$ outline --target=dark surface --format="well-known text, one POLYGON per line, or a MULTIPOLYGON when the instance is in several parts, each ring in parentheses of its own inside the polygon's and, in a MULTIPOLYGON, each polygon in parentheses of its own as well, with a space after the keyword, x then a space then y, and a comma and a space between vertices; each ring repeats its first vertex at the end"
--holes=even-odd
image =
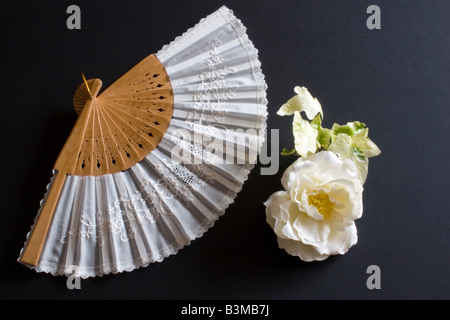
POLYGON ((1 149, 0 297, 12 299, 110 299, 449 299, 450 274, 449 217, 449 133, 450 3, 446 1, 365 1, 361 0, 329 1, 304 0, 300 1, 88 1, 64 1, 13 1, 0 5, 1 37, 1 149), (274 233, 266 223, 263 203, 272 193, 281 189, 280 176, 294 158, 282 157, 278 175, 261 177, 259 166, 255 168, 235 202, 210 231, 174 256, 151 266, 128 273, 83 280, 81 290, 67 290, 64 278, 35 273, 16 262, 51 175, 51 169, 76 119, 72 106, 72 95, 81 81, 80 72, 103 79, 105 87, 150 53, 154 53, 219 7, 226 4, 246 26, 250 37, 258 49, 268 85, 269 113, 268 128, 281 128, 281 147, 292 147, 291 118, 276 116, 277 109, 293 95, 293 86, 304 85, 321 101, 325 115, 324 126, 358 120, 366 123, 370 129, 370 136, 382 150, 382 155, 371 160, 364 195, 364 215, 357 222, 359 241, 346 255, 332 257, 320 263, 305 263, 278 249, 274 233), (71 4, 79 4, 82 14, 82 30, 66 29, 66 8, 71 4), (368 30, 366 8, 375 3, 381 8, 381 30, 368 30), (378 265, 381 269, 381 290, 367 290, 368 265, 378 265))

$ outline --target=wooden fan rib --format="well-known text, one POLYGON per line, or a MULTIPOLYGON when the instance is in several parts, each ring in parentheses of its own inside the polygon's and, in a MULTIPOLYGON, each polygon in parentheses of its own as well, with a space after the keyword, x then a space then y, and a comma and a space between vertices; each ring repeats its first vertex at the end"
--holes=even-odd
POLYGON ((143 80, 141 76, 137 76, 129 81, 125 81, 120 85, 115 86, 111 91, 109 87, 98 97, 105 98, 111 98, 122 95, 127 94, 132 95, 137 94, 141 94, 147 92, 163 92, 167 91, 167 87, 171 87, 166 85, 169 81, 167 76, 162 72, 155 73, 151 72, 159 78, 154 80, 144 78, 143 80))
POLYGON ((132 95, 139 94, 143 92, 163 92, 170 91, 170 86, 168 77, 163 71, 165 70, 157 70, 157 72, 150 72, 152 76, 148 77, 146 75, 138 76, 133 79, 115 87, 113 90, 109 90, 102 93, 99 97, 104 98, 109 98, 126 93, 132 95))
POLYGON ((139 147, 139 148, 148 151, 144 153, 139 152, 143 155, 147 155, 149 153, 158 145, 159 141, 158 136, 162 136, 161 132, 166 132, 160 130, 145 123, 140 126, 132 123, 128 123, 127 127, 134 133, 127 132, 128 137, 130 137, 129 142, 134 145, 139 147))
POLYGON ((63 172, 67 174, 73 174, 76 170, 77 163, 79 162, 81 157, 80 153, 82 149, 85 144, 85 137, 86 133, 89 129, 89 123, 91 122, 92 114, 92 108, 84 108, 81 113, 71 133, 55 163, 54 168, 59 171, 63 172))
POLYGON ((79 146, 78 151, 74 156, 76 156, 75 167, 74 165, 73 169, 70 174, 79 175, 92 175, 92 168, 93 156, 95 153, 95 149, 96 147, 94 135, 95 130, 96 106, 95 100, 90 108, 89 117, 87 118, 86 129, 83 134, 80 138, 80 142, 79 146))
POLYGON ((116 103, 126 106, 130 107, 134 104, 138 104, 147 103, 149 107, 148 109, 155 109, 161 107, 167 109, 172 109, 173 101, 162 100, 160 99, 148 100, 142 101, 144 100, 135 100, 123 98, 118 97, 120 98, 114 99, 110 98, 106 99, 105 100, 116 103))
MULTIPOLYGON (((134 118, 128 114, 118 109, 111 110, 111 108, 108 108, 109 115, 116 119, 116 123, 122 123, 124 127, 121 127, 122 131, 120 132, 126 133, 127 141, 133 145, 135 145, 143 150, 138 152, 145 157, 148 153, 156 147, 157 143, 152 139, 148 138, 147 132, 143 129, 148 126, 148 123, 144 121, 137 118, 134 118), (142 151, 146 149, 146 152, 142 151)), ((158 130, 161 135, 166 131, 158 130)))
POLYGON ((105 143, 103 139, 103 130, 100 119, 101 107, 97 102, 96 107, 96 111, 94 119, 94 137, 96 145, 95 152, 95 158, 93 159, 96 163, 93 164, 93 171, 97 173, 98 175, 102 175, 109 172, 109 164, 107 160, 106 153, 106 148, 105 143))
POLYGON ((127 169, 141 160, 143 157, 139 151, 135 149, 133 145, 129 140, 126 134, 124 134, 124 128, 117 123, 123 122, 116 115, 106 108, 104 108, 103 113, 107 119, 107 120, 111 125, 111 127, 115 128, 114 133, 114 138, 118 143, 117 145, 119 149, 119 155, 120 153, 120 147, 123 151, 125 157, 121 156, 127 166, 120 171, 127 169), (126 144, 129 148, 125 148, 126 144))
MULTIPOLYGON (((94 135, 101 133, 99 137, 102 142, 104 155, 105 167, 106 165, 108 170, 94 171, 96 173, 92 175, 99 175, 108 173, 121 171, 120 169, 116 170, 112 167, 116 166, 122 168, 126 166, 124 159, 122 159, 120 153, 116 151, 117 140, 115 141, 110 125, 104 118, 101 105, 100 103, 97 103, 97 109, 96 120, 98 124, 94 132, 94 135)), ((81 167, 81 162, 77 167, 77 172, 74 173, 77 175, 86 175, 87 171, 84 171, 81 167)), ((87 153, 86 148, 81 150, 82 155, 83 154, 87 153)), ((97 151, 93 152, 96 153, 97 151)))
POLYGON ((109 152, 105 154, 106 159, 104 160, 111 164, 109 167, 111 169, 106 173, 111 173, 118 172, 122 171, 127 165, 126 160, 122 156, 122 154, 118 151, 117 147, 119 144, 119 142, 113 133, 114 131, 111 129, 115 127, 115 124, 108 121, 107 116, 109 120, 109 118, 105 112, 101 112, 99 115, 100 121, 100 125, 103 129, 103 133, 102 138, 105 143, 107 147, 109 152))
POLYGON ((99 119, 102 124, 102 140, 104 144, 105 148, 105 162, 108 166, 108 170, 104 174, 115 172, 117 168, 125 167, 125 163, 121 156, 116 147, 117 143, 108 126, 104 117, 101 113, 99 119))
POLYGON ((134 113, 136 112, 140 114, 145 117, 151 115, 157 117, 165 118, 169 122, 171 118, 173 113, 173 104, 168 102, 160 103, 162 102, 142 101, 138 101, 116 100, 110 100, 108 99, 107 103, 113 104, 124 111, 134 113))
POLYGON ((116 108, 123 112, 131 115, 132 116, 145 121, 145 119, 150 118, 157 120, 161 120, 161 121, 165 120, 165 122, 170 123, 170 118, 171 120, 173 114, 173 110, 168 106, 160 106, 153 104, 143 103, 139 103, 139 105, 132 106, 120 103, 121 102, 108 101, 107 103, 112 105, 116 108))
MULTIPOLYGON (((170 123, 170 119, 166 117, 156 114, 151 114, 150 116, 148 112, 142 110, 138 110, 130 108, 129 107, 130 111, 138 113, 143 117, 138 117, 129 112, 124 111, 121 107, 125 107, 120 104, 120 107, 111 102, 103 101, 104 105, 109 107, 107 109, 113 109, 125 117, 127 117, 123 119, 129 124, 128 117, 132 118, 133 122, 136 121, 140 124, 146 125, 150 125, 156 129, 162 135, 166 130, 170 123), (152 123, 155 125, 151 125, 152 123), (158 124, 154 123, 157 122, 158 124)), ((138 129, 142 125, 134 124, 138 129)), ((109 110, 112 111, 114 110, 109 110)))
POLYGON ((44 243, 55 211, 66 176, 63 172, 58 172, 51 186, 51 188, 38 219, 26 246, 20 258, 20 261, 27 264, 35 266, 38 264, 44 243))
POLYGON ((91 140, 89 156, 89 166, 88 164, 90 175, 94 175, 94 171, 96 156, 96 151, 98 150, 98 146, 96 138, 96 120, 97 116, 98 106, 97 100, 94 101, 92 116, 91 140))
POLYGON ((138 95, 142 92, 150 92, 158 94, 159 93, 167 92, 167 85, 164 78, 164 76, 161 72, 156 79, 145 79, 139 82, 134 85, 134 90, 138 95))
POLYGON ((150 76, 152 73, 157 74, 161 72, 167 76, 167 74, 164 69, 164 67, 161 63, 156 57, 156 56, 152 54, 147 57, 140 62, 120 78, 117 80, 103 92, 101 96, 105 97, 111 94, 114 95, 114 91, 120 89, 120 85, 121 86, 127 83, 140 77, 145 77, 146 75, 150 76))
POLYGON ((89 119, 89 124, 84 134, 83 143, 80 148, 80 153, 81 155, 77 164, 75 168, 75 174, 84 175, 94 175, 93 169, 95 160, 94 160, 96 152, 97 146, 95 138, 96 124, 95 126, 98 106, 97 100, 93 100, 92 109, 89 119))
POLYGON ((168 89, 154 89, 150 87, 142 88, 139 92, 133 91, 132 92, 133 88, 123 88, 125 89, 115 91, 114 94, 106 95, 101 95, 99 98, 106 100, 117 100, 122 99, 120 100, 143 101, 162 101, 167 98, 171 95, 171 91, 168 89))
POLYGON ((133 75, 125 75, 120 78, 109 87, 102 93, 102 97, 110 96, 114 96, 116 91, 126 86, 132 86, 136 84, 137 83, 141 82, 142 78, 151 73, 154 75, 161 75, 160 70, 162 69, 155 69, 151 70, 142 70, 141 73, 137 73, 133 75))

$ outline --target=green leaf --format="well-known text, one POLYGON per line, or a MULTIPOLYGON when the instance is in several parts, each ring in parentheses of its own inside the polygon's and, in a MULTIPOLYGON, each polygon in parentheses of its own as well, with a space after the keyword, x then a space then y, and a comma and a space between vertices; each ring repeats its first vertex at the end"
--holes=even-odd
POLYGON ((366 126, 365 124, 358 121, 353 121, 355 122, 348 123, 346 124, 353 127, 355 132, 355 133, 367 127, 366 126))
POLYGON ((326 150, 329 146, 331 142, 332 137, 331 136, 331 130, 329 129, 320 127, 318 130, 318 133, 317 140, 321 147, 326 150))
POLYGON ((331 130, 326 128, 322 128, 322 118, 320 114, 318 114, 311 122, 311 127, 317 130, 318 131, 317 138, 317 143, 319 148, 327 149, 329 145, 331 142, 331 130))
POLYGON ((357 147, 352 145, 351 147, 351 151, 352 151, 354 157, 356 157, 360 160, 364 160, 365 158, 365 157, 362 151, 357 147))
POLYGON ((289 150, 285 148, 283 148, 281 154, 283 156, 287 156, 296 154, 296 149, 294 148, 291 150, 289 150))
POLYGON ((353 128, 350 127, 346 125, 341 125, 343 126, 339 126, 335 131, 332 132, 336 135, 341 134, 345 134, 349 136, 351 136, 355 133, 353 129, 353 128))
POLYGON ((316 114, 318 115, 312 119, 312 121, 310 123, 312 127, 319 130, 319 129, 323 127, 321 126, 322 122, 322 119, 320 114, 316 114))
POLYGON ((354 135, 361 130, 365 128, 365 124, 358 121, 353 121, 355 122, 350 122, 345 125, 339 125, 335 123, 332 128, 332 134, 336 136, 340 133, 346 134, 350 136, 354 135))

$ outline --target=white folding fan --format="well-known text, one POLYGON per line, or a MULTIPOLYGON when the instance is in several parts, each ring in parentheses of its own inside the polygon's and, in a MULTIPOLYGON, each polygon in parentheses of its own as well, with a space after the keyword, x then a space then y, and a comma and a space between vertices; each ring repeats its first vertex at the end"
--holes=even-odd
POLYGON ((84 278, 132 270, 163 259, 177 251, 208 230, 236 197, 254 164, 263 142, 267 114, 266 85, 256 50, 246 34, 246 29, 228 8, 222 7, 155 54, 147 57, 100 94, 101 81, 97 79, 84 81, 75 93, 74 106, 79 117, 54 166, 54 174, 19 259, 20 262, 40 272, 69 276, 75 274, 84 278))

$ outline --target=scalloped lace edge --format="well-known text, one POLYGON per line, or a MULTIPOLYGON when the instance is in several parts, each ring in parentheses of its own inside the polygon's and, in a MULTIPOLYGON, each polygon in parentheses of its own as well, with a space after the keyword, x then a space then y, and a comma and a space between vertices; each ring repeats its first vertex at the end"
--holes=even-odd
MULTIPOLYGON (((192 240, 202 237, 204 233, 208 231, 225 212, 228 207, 232 204, 248 178, 250 171, 254 168, 255 164, 248 164, 243 166, 237 176, 240 186, 229 190, 219 205, 219 213, 211 220, 207 220, 200 224, 197 229, 187 234, 189 240, 186 244, 173 243, 161 250, 155 255, 149 255, 146 257, 140 257, 129 262, 120 264, 113 267, 103 265, 92 268, 81 268, 77 266, 63 266, 52 263, 40 263, 36 266, 24 264, 25 266, 38 272, 42 272, 49 273, 55 276, 70 276, 75 275, 85 279, 91 277, 128 272, 141 268, 146 267, 151 263, 160 262, 169 256, 177 254, 179 250, 190 244, 192 240)), ((224 6, 214 13, 203 19, 195 26, 169 44, 164 46, 157 54, 158 57, 162 57, 167 54, 177 46, 187 40, 201 28, 205 26, 218 15, 222 15, 235 30, 241 43, 247 52, 252 70, 253 76, 256 82, 257 88, 258 121, 256 125, 259 129, 258 150, 259 155, 265 139, 265 134, 267 126, 267 103, 266 94, 267 86, 258 55, 258 50, 254 47, 253 43, 249 38, 246 32, 246 28, 239 19, 236 18, 231 10, 224 6)), ((47 191, 45 195, 31 230, 28 234, 24 247, 25 248, 34 229, 46 200, 50 189, 56 176, 56 171, 47 187, 47 191)), ((22 255, 24 249, 22 249, 20 255, 22 255)))

